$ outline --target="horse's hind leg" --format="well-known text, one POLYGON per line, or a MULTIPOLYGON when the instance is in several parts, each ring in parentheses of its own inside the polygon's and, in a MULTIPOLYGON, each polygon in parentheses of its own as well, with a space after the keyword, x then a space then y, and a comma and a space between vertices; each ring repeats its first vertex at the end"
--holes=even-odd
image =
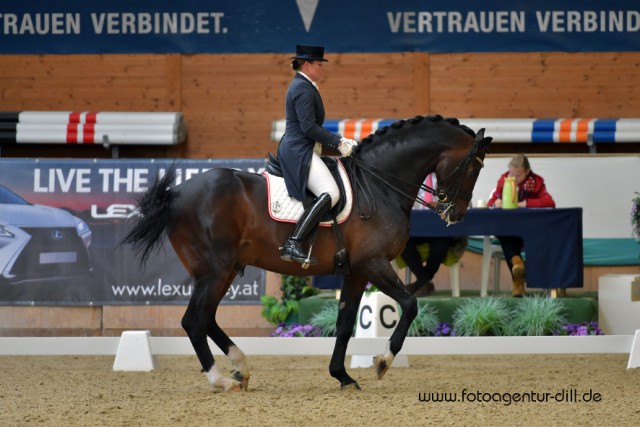
POLYGON ((207 335, 213 336, 212 338, 225 354, 229 355, 234 343, 224 334, 215 321, 215 314, 219 303, 224 295, 226 284, 225 279, 230 281, 232 279, 211 275, 196 278, 194 291, 182 320, 182 325, 187 333, 209 383, 215 388, 221 388, 226 391, 239 390, 243 387, 242 380, 249 377, 248 370, 244 361, 244 354, 231 354, 232 359, 237 358, 234 362, 240 365, 239 371, 244 375, 241 380, 225 377, 216 364, 207 341, 207 335))
POLYGON ((215 320, 215 314, 214 316, 213 323, 210 327, 208 335, 231 361, 235 369, 235 370, 232 374, 232 379, 240 384, 240 389, 247 391, 250 375, 245 355, 240 349, 219 326, 215 320))

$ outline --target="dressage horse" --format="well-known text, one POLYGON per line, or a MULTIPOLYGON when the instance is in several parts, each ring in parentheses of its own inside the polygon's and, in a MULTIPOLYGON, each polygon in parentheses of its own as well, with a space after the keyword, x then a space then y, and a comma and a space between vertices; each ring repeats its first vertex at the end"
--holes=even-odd
MULTIPOLYGON (((265 176, 218 167, 173 187, 175 173, 169 172, 150 186, 139 201, 140 217, 121 242, 131 244, 143 263, 161 245, 166 234, 178 257, 194 280, 194 290, 183 318, 182 323, 209 382, 213 387, 228 390, 246 390, 250 375, 245 356, 216 322, 216 310, 236 275, 249 265, 275 272, 292 275, 319 275, 332 273, 337 244, 333 231, 322 226, 315 237, 313 252, 319 262, 304 271, 300 264, 282 261, 278 248, 287 238, 295 225, 273 221, 268 214, 265 176), (207 335, 228 357, 236 370, 227 378, 218 368, 207 342, 207 335)), ((389 262, 402 252, 409 235, 410 212, 423 182, 429 173, 436 172, 438 189, 424 188, 437 196, 435 209, 447 223, 457 223, 465 215, 491 139, 481 130, 477 134, 454 119, 444 119, 440 116, 420 116, 407 120, 401 120, 381 129, 364 139, 352 156, 341 159, 351 178, 354 191, 354 211, 340 227, 349 262, 340 298, 336 341, 329 367, 330 375, 338 380, 342 388, 361 388, 345 369, 345 355, 363 292, 368 282, 399 303, 402 315, 383 355, 374 358, 378 378, 382 378, 401 349, 409 327, 417 313, 417 299, 408 293, 389 262)))

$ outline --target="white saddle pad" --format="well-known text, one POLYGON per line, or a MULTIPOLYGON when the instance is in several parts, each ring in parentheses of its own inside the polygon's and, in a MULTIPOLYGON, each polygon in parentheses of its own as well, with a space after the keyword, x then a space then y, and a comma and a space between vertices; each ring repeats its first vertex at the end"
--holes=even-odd
MULTIPOLYGON (((263 174, 266 178, 267 183, 268 201, 268 208, 271 218, 277 221, 294 223, 298 221, 304 211, 303 203, 292 197, 289 197, 284 180, 284 178, 275 176, 270 174, 265 171, 263 174)), ((352 188, 345 169, 339 160, 338 165, 339 173, 345 187, 346 201, 344 207, 336 218, 338 223, 344 222, 349 216, 352 209, 353 199, 352 188)), ((319 224, 322 226, 331 226, 332 221, 324 221, 319 224)))

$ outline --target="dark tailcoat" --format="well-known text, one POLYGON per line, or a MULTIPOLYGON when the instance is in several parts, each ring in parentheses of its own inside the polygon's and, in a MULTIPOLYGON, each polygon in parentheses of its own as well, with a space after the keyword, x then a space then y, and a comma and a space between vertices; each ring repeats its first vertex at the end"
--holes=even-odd
POLYGON ((316 141, 328 147, 337 148, 340 141, 339 137, 322 128, 325 117, 324 107, 320 94, 313 84, 303 76, 297 73, 288 87, 285 99, 286 125, 285 132, 279 144, 277 155, 282 168, 288 195, 302 201, 305 197, 311 158, 316 141))

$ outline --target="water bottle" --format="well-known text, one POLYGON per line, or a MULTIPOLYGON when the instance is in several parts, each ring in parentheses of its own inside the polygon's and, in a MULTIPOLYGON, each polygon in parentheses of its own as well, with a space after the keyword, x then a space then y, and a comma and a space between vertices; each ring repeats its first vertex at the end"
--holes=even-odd
POLYGON ((502 194, 502 209, 513 209, 518 207, 518 194, 517 185, 514 177, 506 177, 504 183, 502 194))

